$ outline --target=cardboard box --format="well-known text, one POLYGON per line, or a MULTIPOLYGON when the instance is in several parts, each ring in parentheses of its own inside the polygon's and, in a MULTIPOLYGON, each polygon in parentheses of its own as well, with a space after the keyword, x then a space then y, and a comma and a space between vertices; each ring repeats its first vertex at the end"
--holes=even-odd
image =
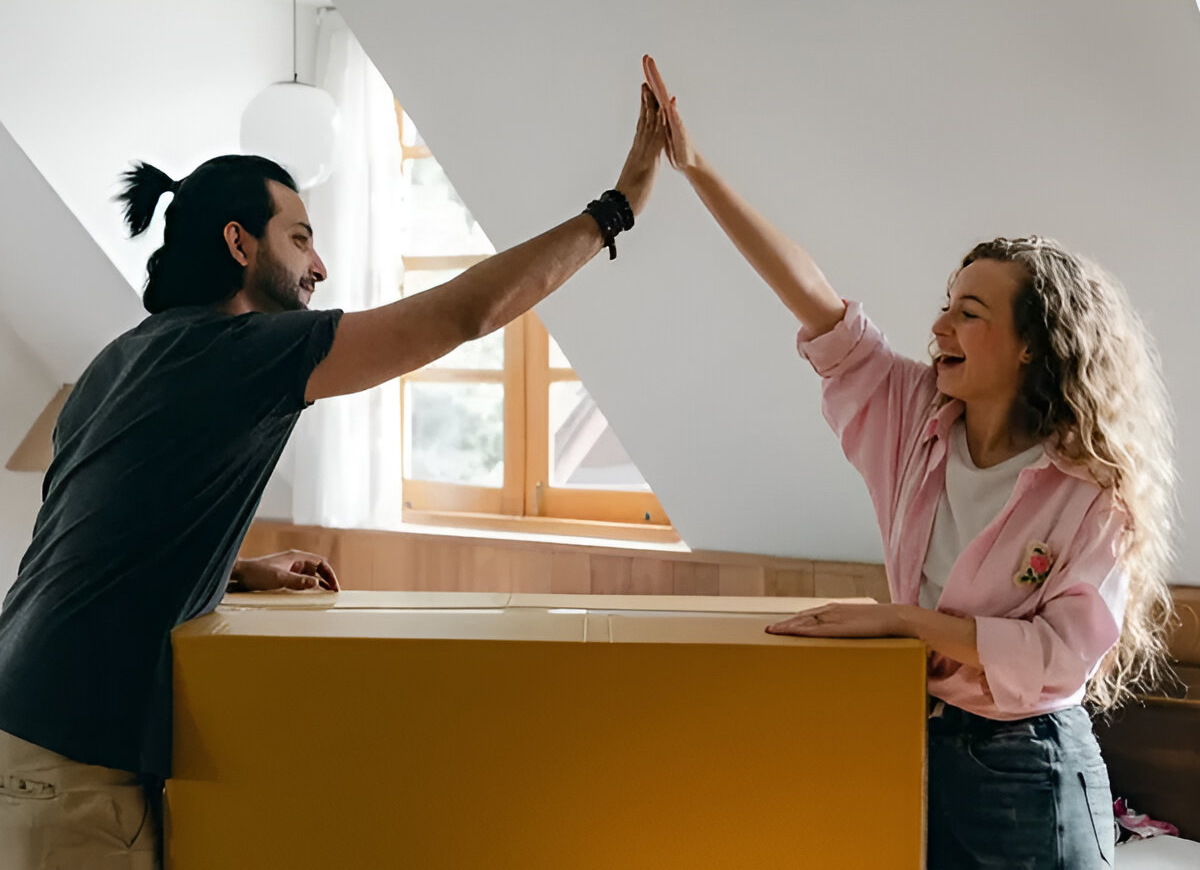
MULTIPOLYGON (((668 612, 613 609, 608 597, 558 596, 535 607, 426 592, 421 602, 359 593, 324 609, 224 608, 175 631, 175 778, 168 782, 169 866, 174 870, 254 868, 649 868, 810 867, 919 868, 923 862, 925 653, 922 643, 904 639, 849 641, 778 638, 761 630, 779 614, 713 613, 723 602, 640 602, 692 608, 668 612)), ((782 613, 813 603, 792 598, 782 613)))

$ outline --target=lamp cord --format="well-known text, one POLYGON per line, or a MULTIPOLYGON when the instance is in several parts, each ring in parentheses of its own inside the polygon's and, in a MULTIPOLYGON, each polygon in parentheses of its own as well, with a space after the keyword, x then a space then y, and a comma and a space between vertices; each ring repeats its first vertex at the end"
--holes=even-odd
POLYGON ((297 0, 293 0, 293 65, 293 83, 298 83, 297 60, 297 0))

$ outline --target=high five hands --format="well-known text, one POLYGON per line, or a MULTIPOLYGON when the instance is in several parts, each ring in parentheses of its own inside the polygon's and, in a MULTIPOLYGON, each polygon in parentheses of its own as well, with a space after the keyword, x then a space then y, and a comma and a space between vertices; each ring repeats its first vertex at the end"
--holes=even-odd
POLYGON ((650 87, 644 83, 641 88, 641 108, 633 142, 615 188, 626 196, 635 215, 641 213, 649 197, 657 174, 659 159, 664 147, 664 133, 665 125, 660 107, 650 87))
POLYGON ((643 71, 648 85, 656 101, 661 122, 665 129, 667 156, 672 166, 676 169, 684 172, 697 166, 700 158, 692 143, 678 112, 676 98, 670 94, 653 58, 648 55, 643 55, 643 71))

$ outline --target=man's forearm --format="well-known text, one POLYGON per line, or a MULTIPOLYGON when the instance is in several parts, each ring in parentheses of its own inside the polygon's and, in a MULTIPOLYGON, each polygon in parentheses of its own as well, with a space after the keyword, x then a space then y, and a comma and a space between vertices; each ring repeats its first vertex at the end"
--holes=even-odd
POLYGON ((375 309, 346 313, 341 319, 330 352, 309 377, 305 395, 307 401, 364 390, 423 366, 464 343, 494 331, 534 306, 573 275, 601 249, 603 238, 595 218, 583 213, 526 242, 488 258, 445 284, 375 309))
POLYGON ((587 214, 581 214, 542 234, 493 256, 471 268, 445 286, 446 292, 458 296, 466 311, 472 312, 478 338, 500 328, 527 311, 563 284, 603 248, 603 238, 596 220, 587 214))

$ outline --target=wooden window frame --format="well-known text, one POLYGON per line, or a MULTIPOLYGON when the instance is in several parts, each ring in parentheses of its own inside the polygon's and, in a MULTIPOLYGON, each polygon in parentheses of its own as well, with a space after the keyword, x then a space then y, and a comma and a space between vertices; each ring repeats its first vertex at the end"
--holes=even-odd
MULTIPOLYGON (((680 540, 657 498, 648 490, 616 490, 550 486, 549 482, 549 395, 551 383, 580 380, 571 368, 549 368, 549 333, 532 310, 503 328, 504 364, 502 369, 484 370, 428 367, 403 375, 399 384, 402 421, 407 383, 502 383, 504 390, 504 484, 499 488, 420 480, 403 475, 404 521, 418 524, 591 537, 600 537, 671 544, 680 540)), ((404 256, 405 272, 464 270, 491 255, 404 256)), ((426 146, 402 146, 402 160, 433 157, 426 146)), ((411 434, 409 426, 403 424, 404 456, 409 456, 411 434)), ((395 107, 403 140, 404 111, 398 102, 395 107)))

